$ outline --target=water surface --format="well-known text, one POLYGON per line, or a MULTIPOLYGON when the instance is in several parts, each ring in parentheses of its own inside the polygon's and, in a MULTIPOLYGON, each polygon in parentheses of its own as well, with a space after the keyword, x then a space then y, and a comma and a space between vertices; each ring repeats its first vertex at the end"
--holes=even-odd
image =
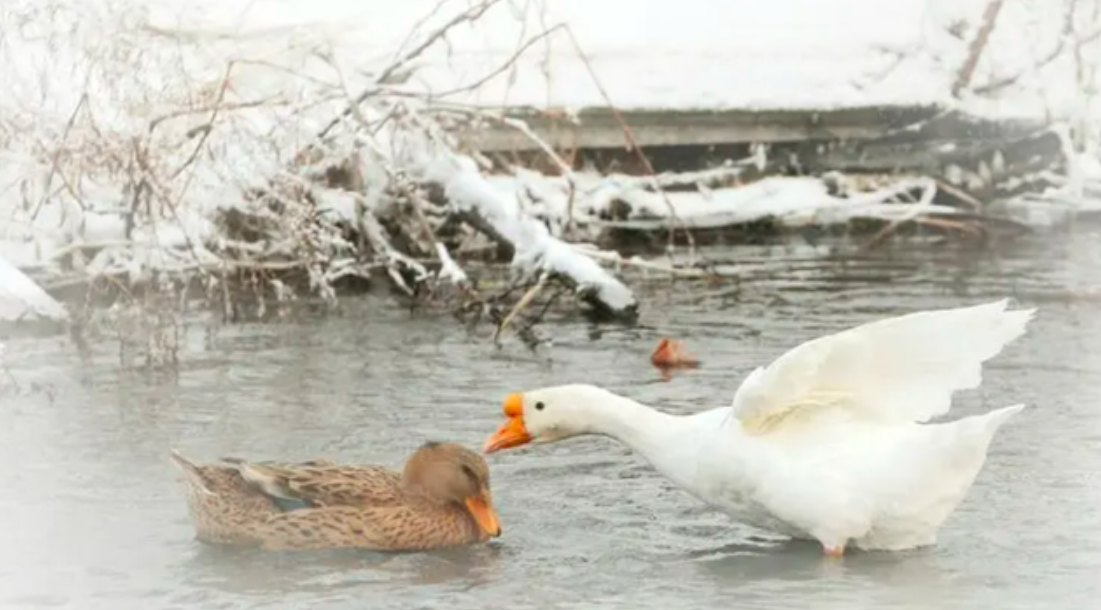
POLYGON ((894 252, 850 262, 829 261, 825 249, 800 246, 733 249, 743 282, 643 289, 646 310, 641 328, 595 330, 579 321, 543 325, 555 345, 534 358, 513 342, 498 354, 484 337, 473 341, 451 318, 412 318, 383 297, 350 300, 343 315, 223 326, 198 319, 186 327, 178 375, 125 372, 118 365, 118 345, 99 341, 87 361, 64 339, 8 340, 8 370, 21 385, 49 384, 54 399, 36 393, 0 398, 0 515, 0 608, 20 608, 499 608, 616 607, 649 608, 1086 608, 1101 596, 1101 377, 1101 232, 1081 230, 1043 244, 990 253, 894 252), (744 374, 801 341, 872 319, 921 309, 977 303, 1005 296, 1041 310, 1029 333, 988 365, 982 390, 959 395, 953 417, 1023 401, 1031 407, 1003 428, 968 499, 945 525, 937 547, 904 553, 859 553, 831 562, 814 545, 784 541, 741 527, 672 486, 629 451, 605 439, 584 439, 490 456, 493 484, 506 535, 487 546, 411 555, 340 552, 276 554, 208 548, 194 540, 168 447, 204 460, 228 453, 264 459, 331 458, 396 465, 425 439, 453 439, 476 447, 499 423, 500 401, 510 391, 563 382, 595 382, 671 412, 685 413, 727 404, 744 374), (663 384, 646 361, 654 342, 665 334, 683 338, 706 365, 663 384))

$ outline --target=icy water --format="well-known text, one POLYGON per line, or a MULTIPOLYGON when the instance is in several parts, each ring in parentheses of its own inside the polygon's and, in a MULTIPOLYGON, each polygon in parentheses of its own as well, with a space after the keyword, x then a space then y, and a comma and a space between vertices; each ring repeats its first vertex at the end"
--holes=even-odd
POLYGON ((188 326, 178 376, 121 372, 115 346, 101 342, 86 363, 64 339, 8 341, 8 372, 19 384, 47 383, 55 395, 6 396, 0 404, 0 608, 110 609, 203 608, 732 608, 1094 608, 1101 597, 1101 266, 1101 232, 1085 230, 1038 245, 982 255, 910 252, 837 263, 810 246, 737 249, 743 283, 653 288, 641 328, 595 331, 582 322, 546 324, 556 345, 536 358, 513 344, 497 355, 486 339, 472 340, 450 319, 413 318, 381 297, 355 300, 341 317, 298 316, 267 323, 188 326), (490 456, 495 494, 505 535, 487 546, 424 554, 392 555, 352 552, 277 554, 208 548, 194 540, 175 470, 166 457, 171 446, 204 460, 228 453, 264 459, 331 458, 398 465, 411 450, 427 439, 453 439, 476 447, 499 424, 501 399, 510 391, 572 381, 592 381, 668 410, 683 413, 726 404, 744 374, 799 342, 869 320, 920 309, 977 303, 1006 296, 1041 310, 1029 333, 988 366, 984 388, 959 396, 954 417, 1023 401, 1031 407, 1003 428, 969 497, 945 526, 935 548, 895 554, 860 553, 828 561, 814 545, 777 540, 742 528, 664 481, 637 457, 607 439, 585 439, 490 456), (662 333, 684 338, 705 364, 664 384, 647 364, 647 354, 662 333))

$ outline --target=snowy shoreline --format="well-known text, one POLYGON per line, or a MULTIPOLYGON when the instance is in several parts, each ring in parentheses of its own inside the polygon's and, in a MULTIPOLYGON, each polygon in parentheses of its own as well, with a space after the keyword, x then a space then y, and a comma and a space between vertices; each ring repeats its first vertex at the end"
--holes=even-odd
MULTIPOLYGON (((762 161, 749 158, 679 176, 626 176, 577 171, 524 123, 503 117, 500 106, 541 105, 569 115, 584 106, 775 109, 816 104, 823 108, 892 103, 955 106, 1005 118, 1051 113, 1064 124, 1066 175, 1051 178, 1061 186, 1021 198, 1030 204, 1025 223, 1040 225, 1098 207, 1098 100, 1064 95, 1074 56, 1041 64, 1049 49, 1013 50, 1014 37, 1028 31, 1037 44, 1060 41, 1062 19, 1031 7, 1009 7, 972 79, 976 90, 1027 72, 1029 76, 985 96, 949 94, 951 75, 965 56, 986 2, 939 3, 939 26, 914 2, 888 10, 865 0, 845 0, 891 23, 855 25, 842 42, 819 22, 837 17, 804 0, 789 0, 716 30, 686 11, 673 21, 702 30, 673 53, 656 44, 635 53, 629 44, 601 39, 576 1, 528 12, 500 1, 413 3, 381 20, 367 6, 351 11, 346 3, 311 3, 311 20, 292 1, 261 15, 230 2, 171 7, 169 2, 110 0, 88 5, 42 0, 1 6, 0 15, 25 26, 0 42, 0 57, 13 95, 0 103, 0 159, 0 319, 64 318, 66 310, 33 283, 63 276, 120 276, 132 283, 167 274, 224 274, 235 265, 304 268, 314 292, 331 296, 333 280, 385 267, 396 286, 412 295, 418 282, 466 283, 455 246, 509 247, 518 283, 560 280, 611 317, 630 317, 639 305, 630 290, 599 260, 617 264, 618 255, 586 245, 608 228, 686 230, 774 219, 782 225, 835 224, 871 218, 893 226, 928 216, 949 227, 959 208, 933 203, 934 194, 947 188, 924 176, 899 176, 887 183, 835 193, 837 176, 763 177, 740 184, 741 167, 762 161), (463 151, 448 129, 455 114, 504 126, 526 138, 557 167, 554 176, 518 167, 492 168, 477 151, 463 151), (924 15, 920 31, 907 31, 899 11, 924 15), (226 226, 232 214, 262 225, 258 231, 226 226), (667 191, 662 182, 691 184, 693 192, 667 191), (418 260, 439 260, 442 273, 430 274, 418 260), (451 119, 436 113, 446 92, 451 119), (803 31, 807 40, 776 38, 803 31), (899 44, 880 48, 893 35, 899 44)), ((674 25, 647 9, 634 8, 640 29, 674 25)), ((1098 46, 1083 16, 1081 45, 1098 46)))

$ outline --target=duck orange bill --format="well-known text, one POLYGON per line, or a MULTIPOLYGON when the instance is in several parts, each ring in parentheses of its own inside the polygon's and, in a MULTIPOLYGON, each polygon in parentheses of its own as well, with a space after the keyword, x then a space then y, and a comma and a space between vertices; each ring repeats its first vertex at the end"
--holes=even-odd
POLYGON ((472 496, 465 499, 465 504, 483 531, 494 538, 501 534, 501 529, 498 517, 492 506, 486 501, 484 497, 476 496, 472 496))
POLYGON ((485 441, 483 451, 488 454, 501 450, 522 445, 529 443, 532 439, 525 426, 522 415, 510 417, 496 432, 485 441))

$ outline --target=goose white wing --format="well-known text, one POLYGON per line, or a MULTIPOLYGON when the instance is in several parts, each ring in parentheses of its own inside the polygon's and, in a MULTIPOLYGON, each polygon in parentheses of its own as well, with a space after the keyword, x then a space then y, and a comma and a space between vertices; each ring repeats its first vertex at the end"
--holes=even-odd
POLYGON ((768 366, 751 371, 733 398, 733 412, 747 429, 762 431, 807 409, 843 408, 862 418, 885 422, 921 422, 949 411, 953 392, 979 386, 983 363, 999 353, 1010 342, 1022 335, 1036 310, 1006 311, 1007 300, 977 306, 920 312, 877 321, 803 343, 784 354, 768 366))

